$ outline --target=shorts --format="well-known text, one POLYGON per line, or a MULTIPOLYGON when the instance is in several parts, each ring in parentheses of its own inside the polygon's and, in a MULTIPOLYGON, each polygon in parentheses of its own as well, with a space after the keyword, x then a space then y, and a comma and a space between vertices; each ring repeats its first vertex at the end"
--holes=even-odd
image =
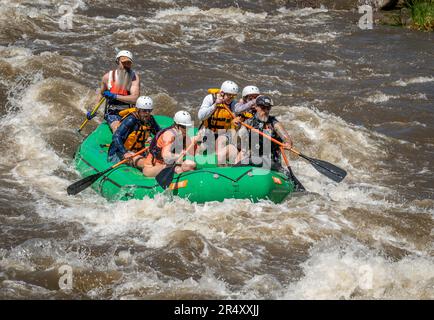
POLYGON ((158 159, 156 159, 154 160, 152 155, 153 154, 149 153, 145 156, 145 160, 144 165, 148 167, 153 167, 157 164, 162 165, 166 165, 165 162, 158 159))
POLYGON ((129 108, 129 105, 125 105, 119 106, 115 105, 112 105, 108 106, 106 110, 107 110, 104 116, 104 118, 110 126, 113 122, 117 121, 121 121, 123 119, 122 118, 119 114, 119 112, 128 108, 129 108))

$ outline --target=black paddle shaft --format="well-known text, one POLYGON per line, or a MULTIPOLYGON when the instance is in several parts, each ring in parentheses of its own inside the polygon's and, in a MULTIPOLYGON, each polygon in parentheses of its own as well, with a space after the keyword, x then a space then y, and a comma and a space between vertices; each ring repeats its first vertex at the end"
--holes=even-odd
POLYGON ((290 166, 287 166, 285 172, 288 178, 289 179, 293 181, 294 185, 294 187, 295 191, 300 192, 306 191, 306 190, 299 180, 294 175, 290 166))
POLYGON ((340 182, 344 179, 347 174, 348 173, 344 170, 328 162, 321 160, 311 158, 300 153, 301 154, 298 155, 307 160, 313 165, 315 169, 329 178, 339 183, 340 182))
POLYGON ((104 171, 91 175, 68 186, 67 190, 67 194, 70 195, 75 195, 82 191, 91 185, 102 176, 114 168, 110 167, 104 171))

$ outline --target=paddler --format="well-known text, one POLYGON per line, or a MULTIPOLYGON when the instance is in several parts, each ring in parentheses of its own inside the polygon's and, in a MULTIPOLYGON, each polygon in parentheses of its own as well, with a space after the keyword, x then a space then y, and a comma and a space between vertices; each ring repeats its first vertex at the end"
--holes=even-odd
MULTIPOLYGON (((189 144, 198 139, 198 137, 193 137, 191 140, 187 138, 187 130, 193 125, 190 113, 186 111, 178 111, 174 116, 174 125, 160 131, 152 140, 150 145, 149 152, 144 162, 143 172, 144 176, 153 177, 157 176, 167 165, 172 165, 180 156, 183 151, 189 144)), ((175 168, 175 173, 179 174, 188 171, 195 170, 197 164, 193 161, 187 159, 180 162, 175 168)), ((191 149, 190 154, 194 155, 194 149, 191 149)))
POLYGON ((137 99, 135 107, 126 111, 121 120, 118 128, 113 135, 111 144, 108 153, 108 160, 111 162, 116 163, 124 159, 130 159, 130 164, 135 167, 142 169, 145 158, 141 155, 131 158, 133 154, 138 151, 144 148, 146 144, 152 140, 151 134, 155 136, 161 129, 154 118, 151 114, 153 110, 153 99, 147 96, 142 96, 137 99))
MULTIPOLYGON (((239 91, 238 85, 234 81, 227 80, 222 83, 220 89, 209 89, 208 94, 203 100, 202 104, 198 112, 198 118, 202 123, 199 129, 204 128, 210 130, 212 134, 206 133, 204 141, 207 148, 212 149, 214 146, 217 156, 219 165, 225 165, 228 158, 230 159, 234 159, 238 151, 234 145, 231 142, 233 134, 230 130, 234 130, 236 127, 230 112, 229 112, 223 107, 225 106, 234 113, 234 110, 236 102, 235 99, 239 91), (212 135, 214 139, 214 144, 210 143, 209 138, 212 135)), ((241 121, 241 117, 234 120, 241 121)))
POLYGON ((247 112, 251 114, 249 117, 251 117, 255 111, 254 105, 255 107, 257 97, 260 95, 260 91, 258 87, 253 85, 249 85, 245 87, 244 87, 242 91, 242 97, 235 106, 234 109, 235 113, 238 114, 246 113, 247 112))
MULTIPOLYGON (((101 87, 97 95, 96 102, 100 101, 103 96, 106 98, 106 104, 104 118, 110 126, 111 129, 114 133, 120 124, 122 118, 119 114, 120 111, 130 108, 135 103, 139 96, 140 90, 140 79, 136 72, 132 70, 133 56, 131 52, 126 50, 121 50, 116 56, 115 61, 117 65, 117 68, 106 73, 103 77, 101 87)), ((91 112, 87 112, 87 117, 89 120, 95 117, 96 113, 92 115, 91 112)))
MULTIPOLYGON (((274 143, 258 134, 242 126, 238 132, 238 134, 241 139, 241 151, 238 156, 238 161, 244 164, 249 164, 261 165, 270 169, 277 170, 281 169, 280 147, 274 143)), ((293 143, 288 133, 280 122, 275 117, 270 115, 270 111, 274 104, 272 100, 269 96, 262 95, 256 98, 256 102, 254 107, 255 113, 253 117, 246 120, 245 123, 279 141, 283 142, 286 148, 292 148, 293 143)))

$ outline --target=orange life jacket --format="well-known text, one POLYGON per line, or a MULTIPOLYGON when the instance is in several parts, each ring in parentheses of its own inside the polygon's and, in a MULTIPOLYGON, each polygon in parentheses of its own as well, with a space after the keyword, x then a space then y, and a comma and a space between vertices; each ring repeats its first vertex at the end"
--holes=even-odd
MULTIPOLYGON (((207 119, 202 122, 202 126, 211 130, 216 133, 218 129, 223 129, 227 130, 235 128, 232 122, 233 119, 231 113, 227 111, 224 107, 225 105, 230 111, 231 109, 230 105, 224 103, 220 104, 217 104, 214 113, 207 119)), ((208 93, 213 95, 213 100, 216 101, 216 94, 220 93, 220 89, 212 88, 208 89, 208 93)), ((244 118, 243 121, 254 116, 250 112, 246 112, 240 115, 244 118)))
POLYGON ((147 157, 148 162, 152 163, 153 166, 157 162, 163 164, 164 164, 164 160, 162 156, 162 149, 169 143, 165 143, 163 140, 163 134, 168 131, 172 134, 172 138, 170 143, 172 143, 176 140, 177 133, 173 125, 169 127, 164 129, 157 133, 157 134, 153 139, 150 144, 149 151, 149 153, 147 157))
MULTIPOLYGON (((124 143, 125 148, 130 151, 136 151, 144 148, 146 142, 150 136, 150 134, 151 126, 147 125, 140 125, 138 129, 130 133, 124 143)), ((122 121, 131 114, 128 114, 123 117, 121 121, 122 121)))
MULTIPOLYGON (((223 103, 221 104, 217 104, 214 113, 210 117, 203 121, 201 127, 203 126, 211 131, 216 132, 220 129, 224 129, 227 130, 233 127, 232 124, 232 117, 231 113, 227 111, 224 107, 225 106, 231 109, 229 105, 223 103)), ((220 93, 220 89, 216 89, 208 89, 208 93, 212 94, 213 98, 213 101, 215 101, 217 97, 216 94, 220 93)))

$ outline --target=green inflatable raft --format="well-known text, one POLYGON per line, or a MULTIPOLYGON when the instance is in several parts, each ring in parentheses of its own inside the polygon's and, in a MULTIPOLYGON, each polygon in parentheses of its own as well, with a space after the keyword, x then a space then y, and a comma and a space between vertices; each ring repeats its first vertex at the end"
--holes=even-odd
MULTIPOLYGON (((288 195, 294 191, 294 183, 282 173, 251 166, 237 166, 217 167, 215 154, 211 155, 197 155, 193 158, 197 163, 197 170, 180 174, 175 174, 171 185, 166 191, 161 188, 154 178, 145 177, 140 170, 127 165, 122 165, 110 171, 91 185, 94 190, 109 200, 119 200, 142 199, 146 197, 152 198, 156 195, 165 191, 182 198, 186 198, 192 202, 203 203, 211 201, 222 201, 229 198, 246 199, 256 202, 262 199, 267 199, 277 203, 282 202, 288 195)), ((109 126, 103 121, 83 142, 78 149, 74 158, 75 165, 80 174, 84 177, 103 171, 114 164, 107 161, 108 146, 111 142, 112 136, 109 126)), ((168 127, 174 123, 170 117, 156 115, 155 118, 162 128, 168 127)), ((193 135, 198 129, 190 129, 189 134, 193 135)))

